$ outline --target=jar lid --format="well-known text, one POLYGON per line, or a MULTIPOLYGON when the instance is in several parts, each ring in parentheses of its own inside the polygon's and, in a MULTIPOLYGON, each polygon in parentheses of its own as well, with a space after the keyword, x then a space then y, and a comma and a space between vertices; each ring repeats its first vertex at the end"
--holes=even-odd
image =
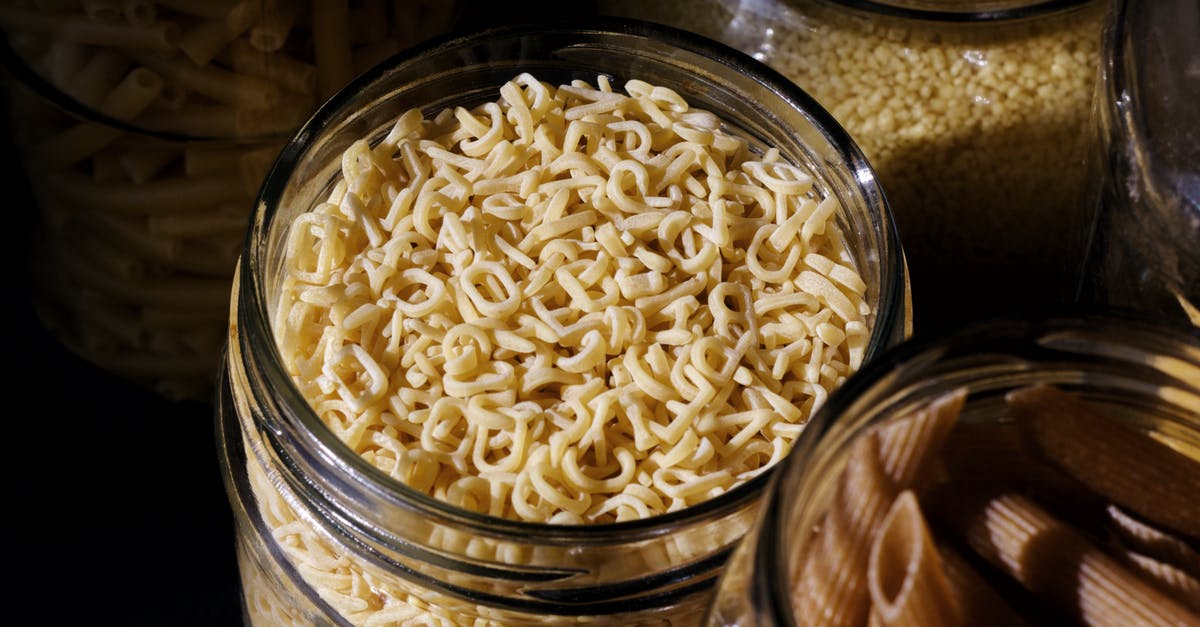
POLYGON ((837 3, 852 8, 882 14, 930 21, 953 22, 981 22, 1015 20, 1055 13, 1085 5, 1092 0, 978 0, 974 1, 954 0, 832 0, 837 3))

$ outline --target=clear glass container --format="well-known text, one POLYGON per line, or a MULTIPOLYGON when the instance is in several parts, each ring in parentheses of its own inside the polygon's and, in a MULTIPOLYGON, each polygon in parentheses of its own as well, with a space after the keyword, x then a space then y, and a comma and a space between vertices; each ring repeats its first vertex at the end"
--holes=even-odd
POLYGON ((210 401, 225 335, 230 281, 259 185, 286 140, 326 97, 371 65, 424 38, 450 29, 457 18, 458 3, 367 1, 344 3, 310 3, 297 1, 129 2, 10 2, 0 8, 0 58, 8 76, 9 119, 5 121, 37 204, 33 251, 35 306, 40 322, 70 350, 98 368, 157 391, 168 399, 210 401))
MULTIPOLYGON (((730 559, 706 624, 752 626, 805 624, 804 616, 795 609, 793 598, 801 556, 818 542, 820 519, 830 509, 837 482, 856 442, 865 432, 883 428, 955 389, 966 388, 966 401, 942 450, 966 459, 982 472, 1010 472, 1019 477, 1026 492, 1065 495, 1073 492, 1053 492, 1059 486, 1078 487, 1057 473, 1042 473, 1030 465, 1004 396, 1012 390, 1043 383, 1080 396, 1099 410, 1141 430, 1194 460, 1200 460, 1200 333, 1176 321, 1126 310, 1088 309, 1037 319, 990 319, 936 334, 918 335, 868 365, 829 398, 777 471, 764 499, 761 518, 730 559), (955 439, 958 432, 982 434, 955 439)), ((1013 588, 1000 588, 1014 607, 1030 607, 1013 588)), ((1063 498, 1061 503, 1087 503, 1074 513, 1095 512, 1095 502, 1063 498)), ((1092 457, 1095 467, 1113 467, 1107 460, 1092 457)), ((1064 562, 1057 572, 1075 572, 1064 562)), ((937 540, 945 543, 962 548, 952 540, 937 540)))
POLYGON ((533 524, 472 513, 427 496, 382 473, 351 450, 318 417, 287 373, 274 340, 273 319, 283 280, 282 259, 293 219, 323 199, 338 177, 342 153, 353 141, 382 139, 400 113, 419 106, 427 116, 457 104, 467 108, 496 99, 497 89, 523 71, 554 85, 608 75, 616 86, 635 78, 676 90, 690 105, 711 111, 754 145, 777 146, 785 159, 808 166, 845 209, 836 217, 866 284, 873 310, 867 360, 906 335, 906 289, 902 250, 869 164, 836 123, 802 91, 753 59, 695 35, 639 22, 589 19, 583 26, 545 25, 494 28, 424 46, 360 77, 323 107, 286 147, 263 188, 233 289, 228 357, 217 417, 223 468, 236 519, 247 619, 252 624, 337 624, 416 619, 449 624, 698 624, 728 553, 753 520, 768 472, 694 508, 634 521, 592 525, 533 524))
POLYGON ((896 218, 910 264, 917 331, 932 330, 990 315, 1034 311, 1048 304, 1074 301, 1091 215, 1088 199, 1092 93, 1098 76, 1100 39, 1105 2, 1080 0, 991 2, 810 0, 722 0, 647 2, 602 0, 600 10, 680 26, 731 45, 772 66, 814 96, 857 141, 877 171, 896 218))
POLYGON ((1200 20, 1200 7, 1187 0, 1116 1, 1106 23, 1103 52, 1103 75, 1096 95, 1099 141, 1096 227, 1084 278, 1083 299, 1166 313, 1200 326, 1200 179, 1196 165, 1200 160, 1200 77, 1195 60, 1200 56, 1200 44, 1195 32, 1200 20))

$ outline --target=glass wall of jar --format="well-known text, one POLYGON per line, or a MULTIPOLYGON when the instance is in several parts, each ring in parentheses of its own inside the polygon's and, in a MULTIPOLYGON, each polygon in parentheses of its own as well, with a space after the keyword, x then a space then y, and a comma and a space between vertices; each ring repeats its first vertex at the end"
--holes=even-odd
MULTIPOLYGON (((616 90, 634 79, 671 90, 690 106, 716 115, 724 129, 747 140, 753 152, 776 146, 783 159, 812 171, 821 194, 842 204, 835 217, 852 263, 862 275, 869 310, 865 360, 906 336, 903 252, 869 165, 833 120, 802 91, 753 59, 688 33, 644 23, 590 19, 580 27, 547 24, 490 29, 423 47, 361 77, 322 108, 287 147, 265 183, 233 291, 227 375, 217 413, 226 481, 237 518, 243 584, 249 623, 266 625, 281 620, 303 624, 372 624, 414 617, 441 623, 536 624, 545 623, 698 624, 728 552, 750 524, 767 474, 763 471, 715 497, 676 511, 637 519, 593 524, 533 522, 482 514, 431 496, 370 462, 340 438, 304 395, 275 340, 282 321, 276 316, 288 274, 284 261, 293 222, 319 206, 342 179, 343 156, 353 144, 379 146, 402 114, 416 109, 431 120, 440 112, 480 112, 523 72, 548 85, 595 84, 605 76, 616 90)), ((397 411, 395 420, 418 420, 420 411, 397 411)))
POLYGON ((248 215, 265 173, 285 141, 324 99, 366 68, 416 42, 452 27, 457 11, 455 2, 305 2, 298 0, 191 2, 58 2, 41 0, 0 6, 4 66, 9 73, 10 127, 38 205, 36 306, 44 325, 70 349, 98 367, 177 399, 209 400, 225 332, 230 278, 244 238, 248 215))
POLYGON ((1001 319, 975 323, 954 331, 916 337, 871 363, 830 397, 773 477, 759 522, 732 556, 707 619, 709 625, 867 624, 867 616, 894 619, 939 585, 922 624, 1131 624, 1130 611, 1166 624, 1196 624, 1200 619, 1194 584, 1197 571, 1195 495, 1200 477, 1200 334, 1174 320, 1127 311, 1101 309, 1033 320, 1001 319), (1154 541, 1181 549, 1182 560, 1150 546, 1154 541), (818 568, 836 556, 838 580, 818 568), (1177 573, 1183 587, 1170 583, 1177 573), (1173 517, 1184 510, 1190 520, 1173 517))
POLYGON ((1200 56, 1200 44, 1195 32, 1200 21, 1200 7, 1187 0, 1140 1, 1122 0, 1114 4, 1105 28, 1102 78, 1097 94, 1099 144, 1096 227, 1084 278, 1083 298, 1103 303, 1167 313, 1200 325, 1200 170, 1200 112, 1195 105, 1200 98, 1200 77, 1195 60, 1200 56))
POLYGON ((828 109, 864 150, 876 170, 894 212, 909 261, 918 330, 1074 299, 1091 218, 1087 203, 1091 101, 1098 72, 1102 1, 994 2, 787 0, 713 0, 646 3, 602 0, 602 11, 674 24, 730 44, 781 71, 828 109))

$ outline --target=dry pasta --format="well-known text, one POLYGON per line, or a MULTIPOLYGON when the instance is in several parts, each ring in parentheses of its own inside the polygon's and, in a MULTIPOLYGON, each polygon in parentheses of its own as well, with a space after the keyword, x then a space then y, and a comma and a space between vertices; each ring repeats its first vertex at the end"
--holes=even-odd
POLYGON ((1200 537, 1200 501, 1196 497, 1200 492, 1200 462, 1171 448, 1142 431, 1094 409, 1077 397, 1050 386, 1038 385, 1010 392, 1006 399, 1038 453, 1101 495, 1151 521, 1194 537, 1200 537))
POLYGON ((867 573, 873 616, 882 626, 915 625, 935 626, 962 624, 961 609, 955 605, 955 598, 942 566, 938 551, 913 492, 905 490, 894 502, 889 512, 880 525, 872 544, 867 573))
POLYGON ((1156 625, 1200 625, 1200 617, 1190 612, 1167 595, 1105 554, 1076 531, 1024 496, 1004 492, 982 499, 971 499, 959 494, 941 503, 941 515, 962 532, 973 549, 1035 593, 1044 597, 1058 609, 1084 624, 1120 626, 1137 624, 1156 625))
MULTIPOLYGON (((955 389, 889 424, 864 434, 853 446, 833 503, 826 516, 819 537, 810 548, 794 574, 793 606, 801 624, 810 626, 825 625, 861 625, 873 613, 868 584, 869 554, 879 529, 898 494, 914 486, 919 479, 928 474, 965 401, 965 390, 955 389)), ((888 622, 894 611, 877 618, 888 622)))
POLYGON ((276 317, 280 352, 296 383, 330 428, 373 464, 415 488, 474 511, 531 521, 576 524, 633 519, 678 510, 713 497, 763 471, 784 455, 813 408, 861 362, 870 306, 834 218, 836 197, 824 195, 811 173, 781 160, 774 149, 755 155, 712 114, 691 108, 675 91, 632 79, 617 93, 602 75, 594 86, 580 81, 555 87, 523 73, 501 87, 499 101, 446 110, 429 120, 414 110, 399 117, 382 141, 357 141, 342 156, 341 181, 325 201, 297 218, 289 234, 283 295, 276 317), (481 479, 492 489, 459 494, 459 487, 481 479))
MULTIPOLYGON (((209 399, 219 356, 218 343, 168 340, 170 330, 195 338, 222 332, 226 322, 211 314, 228 306, 217 302, 227 290, 255 195, 282 142, 316 109, 318 64, 313 45, 309 2, 300 0, 223 0, 207 2, 128 0, 6 2, 0 10, 0 27, 28 68, 83 106, 126 124, 127 128, 81 120, 49 106, 34 93, 13 89, 13 127, 46 228, 38 242, 47 248, 47 284, 38 287, 37 313, 56 336, 91 363, 152 387, 170 398, 209 399), (200 139, 195 142, 173 141, 159 136, 160 131, 200 139), (166 363, 174 358, 180 368, 147 368, 136 364, 166 363), (76 246, 86 241, 84 255, 57 250, 76 246), (127 332, 112 324, 117 319, 131 321, 127 332), (95 254, 100 250, 120 252, 112 259, 95 254), (202 299, 200 315, 187 310, 202 299), (194 299, 187 291, 199 284, 202 289, 194 299), (173 321, 166 329, 155 325, 164 318, 173 321), (214 288, 209 281, 224 281, 224 290, 214 288)), ((399 8, 384 0, 354 0, 350 9, 371 21, 371 41, 345 40, 355 58, 371 61, 451 27, 456 16, 456 2, 439 3, 436 11, 420 0, 399 8)))
MULTIPOLYGON (((1039 383, 1006 392, 1001 410, 1013 415, 995 421, 977 421, 978 415, 959 418, 966 397, 961 390, 939 397, 920 408, 868 428, 847 446, 846 462, 822 518, 794 559, 792 608, 798 624, 881 625, 1015 625, 1067 618, 1084 625, 1200 625, 1200 585, 1196 576, 1195 537, 1163 528, 1180 507, 1174 498, 1160 499, 1157 489, 1145 484, 1138 518, 1126 511, 1120 502, 1127 492, 1109 481, 1089 481, 1093 477, 1132 476, 1144 482, 1172 482, 1190 460, 1170 459, 1146 475, 1147 451, 1139 448, 1150 437, 1093 407, 1079 408, 1079 400, 1056 388, 1039 383), (897 485, 886 470, 896 455, 883 443, 903 432, 932 434, 932 445, 910 447, 932 472, 912 490, 897 485), (1041 463, 1029 446, 1041 455, 1082 467, 1082 449, 1093 471, 1076 481, 1045 465, 1031 472, 1010 467, 1041 463), (942 415, 949 425, 921 428, 920 418, 942 415), (1053 422, 1054 426, 1027 424, 1032 420, 1053 422), (871 546, 868 558, 863 563, 863 544, 871 546), (1114 444, 1115 436, 1134 443, 1114 444)), ((1001 396, 987 391, 991 398, 979 402, 994 409, 1001 396)))

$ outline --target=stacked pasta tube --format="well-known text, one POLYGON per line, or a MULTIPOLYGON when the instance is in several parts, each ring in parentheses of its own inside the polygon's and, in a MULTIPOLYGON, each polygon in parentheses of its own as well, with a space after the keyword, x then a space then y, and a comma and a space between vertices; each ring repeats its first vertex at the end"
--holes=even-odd
POLYGON ((0 7, 0 25, 32 90, 12 86, 13 126, 44 224, 38 247, 38 312, 49 328, 70 348, 98 366, 176 399, 208 399, 217 368, 227 320, 230 279, 258 187, 284 140, 321 103, 368 66, 422 39, 452 26, 454 3, 361 1, 357 2, 306 2, 290 0, 221 0, 217 2, 126 0, 35 0, 0 7), (72 113, 44 106, 47 95, 72 113))
POLYGON ((866 431, 854 444, 831 505, 793 572, 793 607, 798 625, 1019 625, 1030 619, 1069 620, 1088 625, 1200 625, 1200 556, 1194 545, 1200 534, 1200 511, 1194 498, 1200 491, 1200 462, 1066 391, 1041 384, 1010 391, 1005 399, 1016 424, 957 422, 966 391, 949 393, 915 414, 866 431), (1028 592, 1030 598, 1013 602, 1013 585, 1028 592))

